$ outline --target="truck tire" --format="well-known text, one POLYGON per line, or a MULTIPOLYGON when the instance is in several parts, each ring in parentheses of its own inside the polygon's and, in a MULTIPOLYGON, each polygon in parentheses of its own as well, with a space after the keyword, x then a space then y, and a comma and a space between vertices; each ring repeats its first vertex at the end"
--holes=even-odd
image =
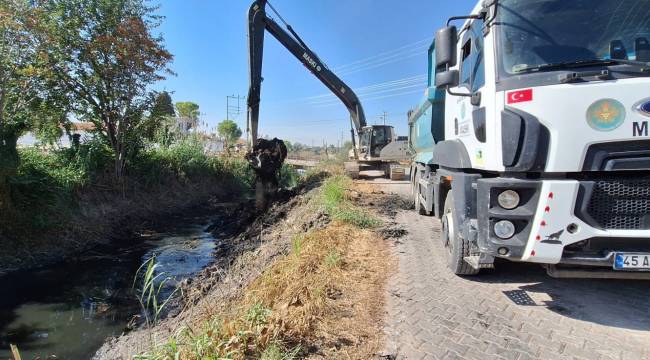
POLYGON ((458 225, 454 220, 455 207, 454 203, 452 190, 450 190, 447 195, 444 206, 444 212, 442 218, 442 240, 447 258, 447 264, 450 270, 455 274, 465 276, 477 275, 480 270, 474 268, 463 259, 470 255, 470 243, 461 237, 458 225))

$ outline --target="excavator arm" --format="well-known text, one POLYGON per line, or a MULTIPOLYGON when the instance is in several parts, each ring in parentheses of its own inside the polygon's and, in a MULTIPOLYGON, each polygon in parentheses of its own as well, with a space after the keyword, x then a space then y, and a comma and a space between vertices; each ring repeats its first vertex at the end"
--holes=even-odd
MULTIPOLYGON (((258 127, 261 84, 263 79, 261 74, 262 68, 264 40, 265 30, 272 35, 333 93, 340 99, 349 111, 351 123, 358 133, 367 125, 362 105, 353 90, 334 74, 302 40, 294 30, 278 15, 279 19, 287 26, 286 30, 266 14, 267 0, 255 0, 251 6, 248 13, 249 59, 249 90, 247 103, 248 107, 248 127, 251 143, 255 145, 258 135, 258 127)), ((354 129, 351 129, 352 135, 353 149, 355 146, 354 129)), ((269 3, 272 10, 277 13, 269 3)))

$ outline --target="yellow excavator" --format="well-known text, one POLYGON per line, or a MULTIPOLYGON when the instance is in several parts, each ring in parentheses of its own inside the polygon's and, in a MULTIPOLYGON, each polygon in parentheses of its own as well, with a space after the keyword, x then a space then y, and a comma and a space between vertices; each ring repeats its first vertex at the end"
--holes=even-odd
POLYGON ((282 154, 286 157, 286 149, 277 139, 271 140, 258 139, 258 128, 263 56, 265 31, 269 33, 275 38, 293 55, 345 105, 350 114, 352 148, 349 161, 345 165, 346 173, 355 179, 361 170, 383 170, 388 177, 394 172, 400 172, 399 161, 408 159, 408 146, 406 138, 401 138, 397 136, 393 127, 386 125, 367 125, 363 108, 355 92, 327 67, 323 61, 313 52, 267 0, 255 0, 248 11, 249 67, 248 120, 249 144, 252 148, 249 158, 254 169, 267 176, 278 170, 283 160, 278 161, 282 154), (267 5, 276 15, 285 27, 280 26, 276 21, 267 15, 266 9, 267 5), (266 165, 279 167, 277 169, 265 168, 266 165))

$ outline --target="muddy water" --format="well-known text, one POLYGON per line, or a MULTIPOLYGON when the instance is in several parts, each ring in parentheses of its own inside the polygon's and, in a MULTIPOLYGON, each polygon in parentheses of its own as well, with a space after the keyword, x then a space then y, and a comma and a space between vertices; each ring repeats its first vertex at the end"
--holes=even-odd
POLYGON ((141 312, 132 288, 134 276, 139 266, 154 254, 159 267, 157 271, 167 273, 171 278, 164 292, 171 293, 176 283, 209 265, 216 240, 207 231, 208 219, 195 219, 179 222, 193 224, 167 229, 163 232, 150 233, 137 239, 130 239, 117 248, 107 249, 97 249, 72 262, 39 270, 13 273, 0 277, 0 359, 10 359, 9 344, 17 344, 23 359, 54 359, 53 354, 58 359, 90 359, 107 337, 120 335, 134 316, 141 312))

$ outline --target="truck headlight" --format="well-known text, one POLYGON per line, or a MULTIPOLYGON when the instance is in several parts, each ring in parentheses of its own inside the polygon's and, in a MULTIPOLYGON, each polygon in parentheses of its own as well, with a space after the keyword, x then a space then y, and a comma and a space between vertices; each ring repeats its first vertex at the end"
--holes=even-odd
POLYGON ((494 232, 496 236, 502 239, 508 239, 512 237, 515 233, 515 228, 514 224, 510 221, 506 220, 501 220, 494 224, 494 232))
POLYGON ((516 191, 512 190, 505 190, 499 194, 497 200, 499 205, 503 208, 507 210, 511 210, 515 208, 519 205, 520 201, 520 196, 516 191))

